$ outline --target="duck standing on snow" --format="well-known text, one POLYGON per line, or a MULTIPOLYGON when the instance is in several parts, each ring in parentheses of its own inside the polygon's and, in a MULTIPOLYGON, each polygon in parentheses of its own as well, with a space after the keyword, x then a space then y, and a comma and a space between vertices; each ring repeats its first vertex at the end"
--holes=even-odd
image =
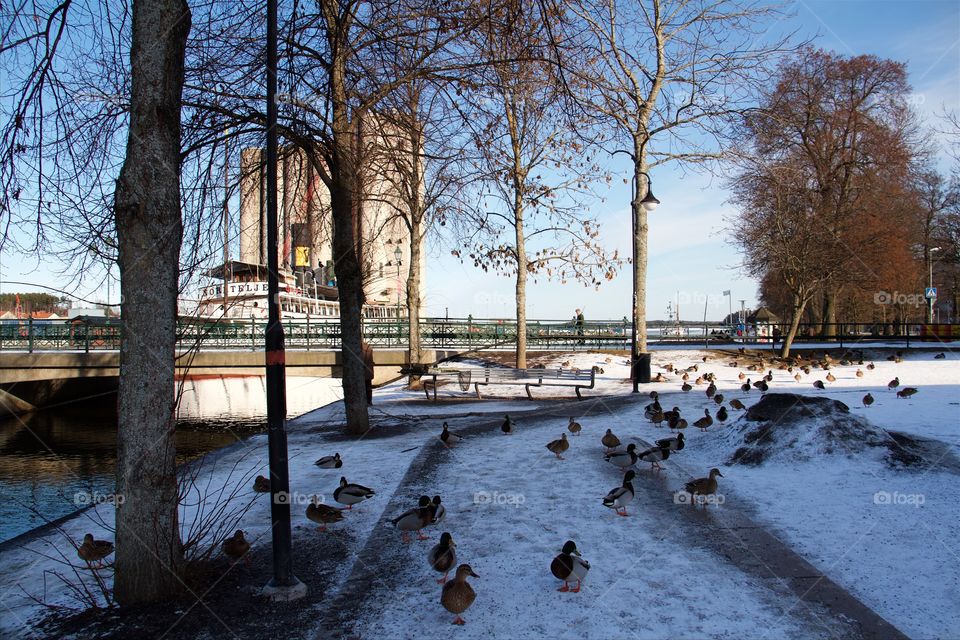
POLYGON ((724 395, 719 393, 714 395, 714 402, 718 405, 722 405, 724 401, 724 395))
POLYGON ((638 457, 635 451, 636 445, 632 443, 627 446, 626 451, 620 452, 612 452, 605 454, 604 459, 608 462, 620 467, 624 468, 632 466, 637 462, 638 457))
POLYGON ((685 445, 684 433, 679 433, 675 436, 656 440, 655 443, 658 447, 668 449, 672 451, 679 451, 683 449, 685 445))
POLYGON ((937 353, 934 357, 934 359, 945 359, 945 353, 943 352, 939 352, 941 353, 937 353))
POLYGON ((658 446, 647 450, 637 455, 637 458, 642 461, 651 463, 651 469, 659 471, 663 468, 659 463, 661 461, 665 461, 670 455, 670 448, 662 448, 658 446))
POLYGON ((440 495, 435 495, 432 500, 430 505, 431 513, 431 525, 437 525, 444 520, 446 512, 446 508, 442 503, 440 495))
POLYGON ((917 393, 919 389, 911 387, 906 387, 901 390, 897 392, 897 398, 908 398, 917 393))
POLYGON ((439 437, 440 441, 448 448, 462 441, 464 437, 449 430, 447 422, 443 422, 442 431, 439 437))
POLYGON ((823 382, 819 380, 815 380, 813 384, 814 387, 820 390, 824 390, 825 386, 823 382))
POLYGON ((83 560, 89 565, 95 561, 98 567, 102 567, 104 559, 114 551, 114 545, 112 542, 103 540, 96 540, 90 532, 84 535, 83 543, 77 549, 78 557, 83 560))
POLYGON ((862 370, 858 368, 855 373, 856 377, 861 378, 865 375, 864 374, 862 370))
POLYGON ((463 625, 466 621, 459 615, 470 607, 476 598, 476 594, 465 578, 470 577, 479 578, 468 564, 461 564, 457 569, 455 577, 444 584, 441 596, 441 604, 450 612, 457 616, 452 624, 463 625))
POLYGON ((621 442, 617 436, 613 434, 611 429, 607 429, 603 437, 602 435, 601 441, 602 445, 608 450, 613 450, 620 446, 621 442))
POLYGON ((899 386, 900 382, 898 377, 896 377, 888 383, 888 390, 893 390, 897 388, 899 386))
POLYGON ((237 530, 234 535, 224 540, 221 546, 223 553, 234 560, 238 560, 242 557, 246 556, 244 559, 246 564, 250 564, 250 557, 246 555, 250 548, 249 542, 245 540, 244 534, 242 530, 237 530))
POLYGON ((347 509, 352 509, 354 504, 357 504, 376 495, 374 490, 359 484, 347 483, 346 478, 341 476, 340 484, 334 491, 333 496, 335 501, 341 504, 347 505, 347 509))
POLYGON ((862 401, 864 406, 867 407, 874 403, 874 398, 871 393, 868 392, 863 398, 862 401))
POLYGON ((579 423, 575 421, 573 417, 570 417, 569 420, 568 429, 571 433, 575 435, 579 435, 582 429, 582 427, 579 423))
POLYGON ((699 419, 694 422, 694 426, 705 432, 713 424, 713 420, 710 414, 709 409, 704 409, 704 417, 699 419))
POLYGON ((306 517, 310 520, 319 524, 319 531, 327 531, 326 525, 338 522, 344 518, 341 510, 321 503, 319 503, 319 496, 313 496, 306 510, 306 517))
POLYGON ((590 569, 590 564, 582 558, 580 553, 573 541, 568 540, 564 545, 560 554, 555 557, 551 564, 551 571, 555 577, 564 582, 563 586, 557 591, 577 593, 580 591, 581 584, 590 569), (576 586, 571 588, 568 583, 576 581, 576 586))
POLYGON ((621 516, 627 516, 626 507, 634 498, 634 489, 631 481, 635 478, 636 473, 632 470, 628 470, 624 476, 622 486, 612 489, 603 499, 603 506, 615 509, 616 513, 621 516))
POLYGON ((728 418, 728 413, 726 407, 721 406, 717 412, 716 417, 719 422, 725 422, 728 418))
POLYGON ((514 424, 510 418, 509 415, 505 415, 505 419, 501 426, 501 431, 508 435, 512 435, 514 432, 514 424))
POLYGON ((321 468, 328 469, 336 469, 341 468, 343 464, 339 453, 336 453, 332 456, 326 456, 322 457, 315 462, 315 465, 321 468))
POLYGON ((557 459, 564 460, 562 453, 568 450, 569 446, 569 443, 567 439, 566 433, 562 433, 560 439, 552 441, 545 446, 548 450, 556 455, 557 459))
MULTIPOLYGON (((723 477, 722 473, 716 468, 711 469, 708 477, 691 480, 685 484, 685 491, 691 495, 691 506, 693 506, 698 495, 702 496, 715 495, 718 485, 716 476, 723 477)), ((706 506, 706 502, 704 502, 704 509, 706 506)))
POLYGON ((420 532, 431 523, 432 517, 432 504, 429 496, 421 496, 417 507, 409 510, 390 521, 395 527, 401 531, 401 539, 403 543, 409 543, 408 533, 414 531, 418 533, 418 540, 425 540, 429 538, 420 532))
POLYGON ((739 399, 734 399, 729 402, 731 408, 738 410, 745 410, 745 406, 739 399))
POLYGON ((269 479, 262 475, 258 475, 255 479, 253 486, 254 492, 261 493, 269 493, 271 490, 270 483, 269 479))
POLYGON ((441 535, 439 543, 432 548, 428 553, 428 561, 431 567, 438 572, 443 573, 443 577, 436 581, 440 584, 445 584, 447 580, 447 575, 456 563, 456 559, 455 544, 450 533, 445 532, 441 535))

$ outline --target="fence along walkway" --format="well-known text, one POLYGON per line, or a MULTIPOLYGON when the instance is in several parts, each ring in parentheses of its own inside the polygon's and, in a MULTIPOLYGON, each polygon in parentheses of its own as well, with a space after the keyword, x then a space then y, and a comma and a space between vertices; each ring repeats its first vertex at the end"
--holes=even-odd
MULTIPOLYGON (((119 349, 121 328, 118 318, 93 323, 25 320, 0 322, 0 350, 35 351, 87 351, 119 349)), ((586 322, 581 329, 571 321, 535 320, 527 323, 527 343, 530 350, 628 350, 631 326, 625 321, 586 322)), ((507 348, 516 343, 516 323, 513 319, 425 318, 420 321, 422 345, 427 348, 486 349, 507 348)), ((833 324, 834 336, 824 338, 819 327, 802 326, 794 344, 832 342, 842 347, 860 343, 883 342, 910 345, 910 341, 925 340, 944 342, 960 339, 960 325, 847 324, 833 324)), ((241 322, 178 322, 178 344, 181 349, 263 349, 266 324, 262 319, 241 322)), ((654 344, 689 343, 713 346, 751 344, 773 346, 772 337, 751 335, 742 338, 731 334, 731 327, 715 324, 664 327, 652 322, 648 326, 648 342, 654 344)), ((286 348, 301 350, 327 350, 340 348, 340 326, 337 319, 284 320, 286 348)), ((364 339, 375 348, 404 348, 408 345, 406 320, 384 319, 364 321, 364 339)))

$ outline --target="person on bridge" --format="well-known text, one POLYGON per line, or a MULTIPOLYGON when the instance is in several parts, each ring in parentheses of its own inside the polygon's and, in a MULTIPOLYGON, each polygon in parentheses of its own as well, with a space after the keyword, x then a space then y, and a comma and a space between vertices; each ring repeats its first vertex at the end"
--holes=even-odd
POLYGON ((374 378, 374 356, 372 347, 365 341, 361 339, 361 356, 363 361, 365 372, 365 386, 367 401, 368 405, 372 405, 372 395, 373 387, 372 383, 374 378))
POLYGON ((584 344, 584 341, 582 337, 584 334, 584 327, 585 319, 581 309, 577 308, 575 318, 575 323, 577 334, 580 338, 578 341, 578 344, 584 344))

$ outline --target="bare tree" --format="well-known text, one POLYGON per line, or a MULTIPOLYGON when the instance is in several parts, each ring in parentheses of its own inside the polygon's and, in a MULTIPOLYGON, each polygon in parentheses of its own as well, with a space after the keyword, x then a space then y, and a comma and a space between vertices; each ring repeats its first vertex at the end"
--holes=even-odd
POLYGON ((642 202, 649 190, 648 171, 664 165, 701 166, 723 156, 736 115, 754 105, 753 92, 768 74, 768 63, 784 50, 787 39, 766 37, 767 23, 780 15, 777 6, 736 0, 586 0, 569 4, 586 31, 587 37, 574 45, 585 48, 583 68, 569 67, 570 71, 593 85, 585 108, 613 130, 616 150, 629 154, 635 188, 631 205, 635 234, 633 240, 636 338, 633 354, 647 351, 646 292, 648 216, 642 202))
POLYGON ((180 177, 180 119, 186 43, 192 18, 185 0, 135 1, 132 24, 130 118, 126 157, 118 179, 114 207, 118 237, 120 274, 124 287, 120 365, 117 491, 126 499, 117 507, 115 596, 122 605, 156 601, 180 590, 183 556, 177 518, 178 491, 176 475, 174 433, 175 419, 173 354, 176 348, 177 297, 182 233, 180 177))
POLYGON ((609 255, 596 239, 599 234, 597 220, 583 216, 582 201, 590 195, 590 183, 601 173, 577 129, 582 122, 564 106, 563 85, 554 66, 541 58, 540 51, 546 48, 550 39, 544 25, 554 17, 533 11, 527 5, 515 4, 503 8, 488 32, 473 39, 479 55, 490 64, 477 72, 466 86, 473 108, 465 108, 463 125, 473 134, 479 174, 483 176, 483 187, 479 196, 481 225, 490 229, 495 239, 488 243, 481 239, 468 254, 476 266, 514 275, 517 328, 516 367, 526 368, 526 289, 528 277, 539 274, 562 281, 579 280, 594 286, 613 278, 618 262, 616 254, 609 255))

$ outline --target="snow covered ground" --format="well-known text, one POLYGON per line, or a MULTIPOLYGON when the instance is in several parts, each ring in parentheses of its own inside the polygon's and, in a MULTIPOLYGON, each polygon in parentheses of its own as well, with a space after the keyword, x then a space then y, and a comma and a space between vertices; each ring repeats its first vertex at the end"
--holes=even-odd
MULTIPOLYGON (((398 433, 388 439, 341 440, 335 431, 343 416, 338 402, 292 422, 289 443, 295 536, 315 528, 302 514, 310 495, 322 494, 329 505, 340 476, 374 488, 378 495, 332 528, 355 559, 384 516, 395 493, 412 507, 419 493, 442 495, 449 512, 441 530, 452 532, 460 562, 469 562, 480 577, 470 580, 478 596, 457 636, 561 637, 804 637, 833 635, 799 613, 795 602, 687 540, 689 524, 676 528, 665 509, 644 511, 643 502, 633 502, 626 519, 601 506, 601 498, 622 480, 622 471, 603 461, 599 437, 609 427, 625 441, 638 438, 648 442, 668 434, 642 417, 647 398, 604 404, 604 398, 629 395, 628 364, 621 355, 557 354, 546 366, 603 367, 595 390, 584 393, 595 401, 558 403, 547 397, 574 397, 571 389, 534 390, 535 402, 527 401, 522 387, 489 388, 493 398, 473 402, 455 386, 442 389, 436 405, 396 383, 378 390, 371 418, 398 433), (408 468, 426 446, 433 447, 443 419, 456 431, 507 412, 516 416, 517 434, 507 437, 495 432, 475 435, 451 451, 440 451, 435 473, 403 482, 408 468), (574 539, 593 567, 580 594, 557 593, 549 562, 567 539, 574 539), (544 448, 564 430, 568 415, 587 405, 596 407, 561 462, 544 448), (338 450, 345 460, 342 470, 318 470, 313 461, 338 450)), ((860 454, 809 452, 755 466, 728 464, 736 447, 740 412, 705 433, 688 427, 686 448, 665 462, 659 477, 640 467, 637 480, 668 495, 684 481, 718 465, 724 474, 719 485, 729 501, 720 510, 744 509, 824 573, 913 638, 950 638, 960 632, 960 554, 956 536, 955 487, 960 477, 960 357, 948 352, 945 359, 934 361, 932 352, 911 352, 899 363, 876 359, 876 369, 855 377, 856 365, 832 368, 837 380, 820 392, 811 383, 827 374, 818 368, 797 383, 788 372, 775 370, 771 390, 823 396, 841 400, 856 414, 885 429, 946 443, 937 459, 915 469, 889 465, 879 451, 860 454), (920 391, 910 399, 898 399, 885 385, 894 377, 920 391), (877 401, 865 409, 860 400, 869 389, 877 401)), ((440 588, 424 557, 440 535, 434 529, 430 541, 401 545, 399 537, 381 550, 391 567, 402 566, 387 578, 394 591, 358 613, 354 632, 363 637, 450 637, 452 617, 439 604, 440 588)), ((43 572, 58 569, 58 563, 29 551, 10 549, 1 552, 0 636, 30 636, 22 625, 44 611, 19 588, 53 603, 68 603, 69 595, 43 572)), ((756 380, 762 374, 728 366, 729 356, 689 349, 654 351, 654 373, 669 363, 680 369, 699 364, 690 381, 706 371, 715 373, 719 392, 750 405, 760 399, 759 391, 740 392, 740 371, 756 380)), ((212 485, 233 483, 248 487, 251 476, 266 472, 266 437, 257 435, 205 464, 212 485)), ((691 423, 715 404, 704 396, 705 383, 684 394, 678 374, 666 373, 670 381, 642 387, 659 391, 664 408, 677 406, 691 423)), ((270 545, 268 496, 260 495, 238 525, 256 545, 270 545)), ((62 525, 77 540, 87 531, 112 540, 111 532, 91 518, 113 519, 106 503, 62 525)), ((28 546, 42 551, 65 544, 55 533, 28 546)), ((353 567, 348 561, 336 570, 335 584, 344 581, 353 567)))

